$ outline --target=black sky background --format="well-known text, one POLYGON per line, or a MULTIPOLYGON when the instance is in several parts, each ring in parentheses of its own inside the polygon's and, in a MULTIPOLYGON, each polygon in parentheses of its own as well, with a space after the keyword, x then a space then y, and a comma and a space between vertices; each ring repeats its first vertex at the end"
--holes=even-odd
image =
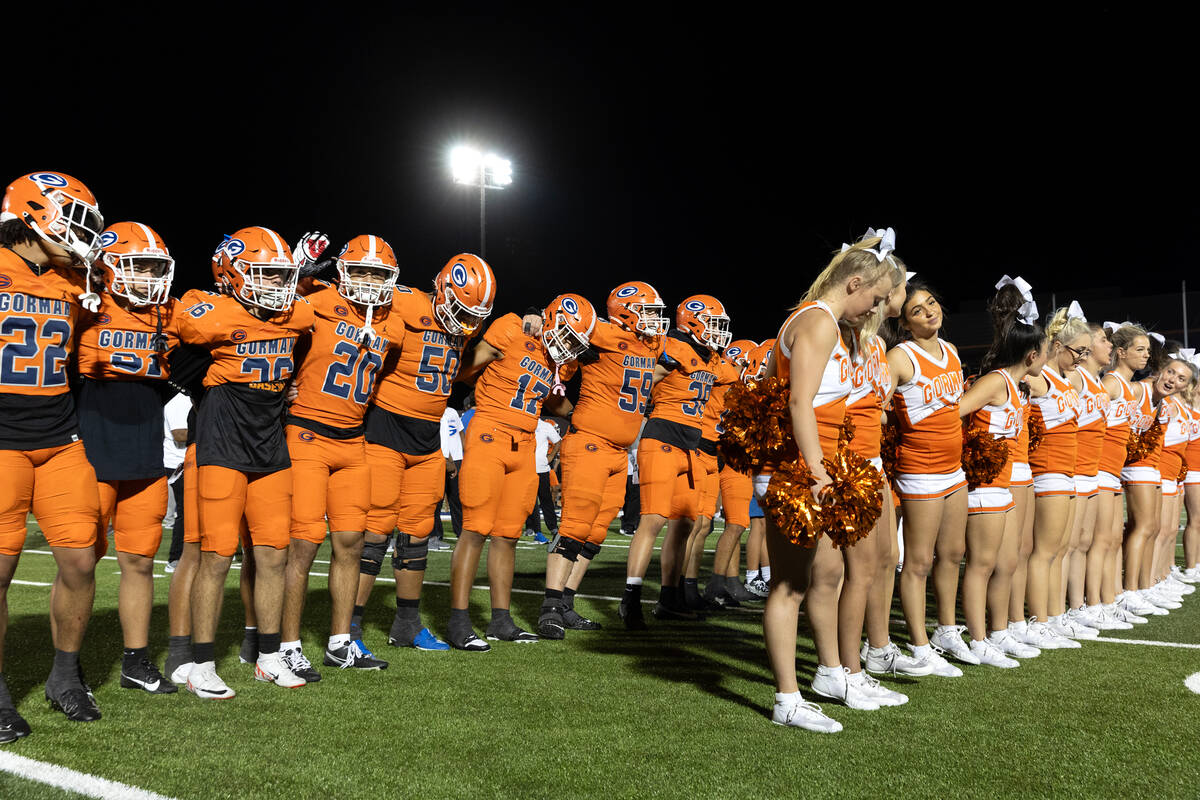
MULTIPOLYGON (((401 282, 423 287, 453 253, 478 250, 478 193, 450 182, 445 154, 456 142, 473 142, 512 159, 513 187, 487 196, 487 257, 498 275, 498 311, 520 310, 563 291, 579 291, 600 307, 615 284, 635 277, 655 284, 671 307, 688 294, 708 291, 726 302, 737 337, 768 338, 834 249, 873 225, 897 228, 899 255, 941 289, 952 312, 974 315, 1002 272, 1026 276, 1047 311, 1049 296, 1089 298, 1109 318, 1121 314, 1180 329, 1179 306, 1137 297, 1174 293, 1199 261, 1200 209, 1195 190, 1196 75, 1188 33, 1194 21, 1112 6, 1043 10, 989 5, 917 18, 895 6, 818 16, 802 9, 724 7, 711 15, 679 7, 441 4, 436 12, 302 3, 246 7, 66 5, 28 13, 7 37, 8 87, 0 132, 8 178, 45 168, 69 172, 93 187, 108 222, 136 218, 160 231, 178 260, 178 289, 209 284, 209 256, 224 234, 255 223, 276 229, 292 242, 307 229, 328 231, 336 244, 367 231, 388 238, 401 262, 401 282)), ((978 324, 961 335, 987 335, 978 324)))

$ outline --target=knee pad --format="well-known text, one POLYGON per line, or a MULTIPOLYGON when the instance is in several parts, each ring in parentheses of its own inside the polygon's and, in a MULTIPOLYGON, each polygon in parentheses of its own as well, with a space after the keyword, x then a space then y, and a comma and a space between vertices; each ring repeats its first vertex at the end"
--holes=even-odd
POLYGON ((564 536, 560 533, 556 537, 553 543, 552 552, 565 558, 571 562, 575 562, 579 556, 584 546, 582 543, 571 538, 564 536))
POLYGON ((382 563, 393 536, 389 534, 384 541, 376 543, 367 541, 364 542, 360 563, 360 573, 376 576, 380 573, 382 563))
POLYGON ((602 545, 590 542, 582 544, 580 555, 584 558, 590 560, 594 558, 601 551, 601 546, 602 545))
POLYGON ((408 570, 415 571, 424 571, 427 567, 428 537, 423 538, 415 542, 410 535, 401 533, 397 539, 397 544, 392 560, 393 568, 398 571, 408 570))

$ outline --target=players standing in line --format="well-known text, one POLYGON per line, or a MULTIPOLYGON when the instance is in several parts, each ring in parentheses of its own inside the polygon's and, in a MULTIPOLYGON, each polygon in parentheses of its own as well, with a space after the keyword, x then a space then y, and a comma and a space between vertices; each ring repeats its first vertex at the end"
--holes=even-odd
POLYGON ((287 560, 280 645, 284 661, 290 670, 310 683, 321 678, 302 651, 300 631, 309 570, 329 527, 332 550, 328 581, 331 600, 331 629, 323 661, 326 666, 372 670, 386 669, 387 663, 363 652, 351 639, 350 627, 370 500, 371 474, 367 461, 363 419, 380 369, 390 349, 401 344, 405 332, 390 312, 399 269, 391 246, 379 236, 359 235, 348 241, 336 259, 337 285, 307 279, 301 289, 317 320, 311 333, 301 338, 296 352, 295 391, 286 420, 286 434, 293 479, 291 538, 287 560))
POLYGON ((107 551, 107 527, 113 523, 114 542, 121 573, 118 604, 124 643, 120 685, 160 695, 178 691, 148 658, 148 634, 154 598, 153 560, 161 541, 168 489, 162 465, 163 391, 169 371, 166 353, 178 345, 177 322, 180 311, 176 300, 169 296, 175 264, 161 238, 145 224, 119 221, 105 230, 100 239, 101 251, 93 268, 105 290, 97 313, 83 322, 78 339, 78 368, 82 380, 78 395, 80 429, 89 459, 97 474, 100 502, 97 555, 107 551))
POLYGON ((580 361, 581 379, 579 398, 571 419, 571 427, 561 446, 563 507, 558 536, 547 559, 545 596, 538 621, 538 634, 544 638, 562 639, 567 629, 592 630, 601 626, 574 611, 574 597, 593 558, 597 555, 607 535, 608 528, 624 500, 628 467, 628 449, 638 436, 651 393, 656 367, 668 325, 661 297, 651 285, 636 281, 622 284, 610 293, 606 306, 609 321, 598 321, 589 339, 591 351, 599 356, 580 361))
POLYGON ((225 699, 235 694, 215 672, 215 641, 225 581, 244 523, 247 528, 256 570, 254 605, 259 635, 255 678, 291 688, 306 684, 287 667, 279 651, 282 601, 291 518, 292 474, 282 420, 285 391, 293 372, 293 352, 297 337, 312 329, 315 319, 308 301, 295 297, 298 270, 288 246, 276 232, 260 227, 241 228, 215 251, 212 273, 225 294, 192 291, 185 295, 179 327, 181 341, 206 347, 214 358, 204 380, 207 391, 197 414, 196 457, 201 552, 191 596, 193 662, 187 688, 203 699, 225 699))
MULTIPOLYGON (((88 269, 96 253, 103 224, 94 195, 83 183, 62 173, 42 172, 19 177, 7 187, 0 210, 0 475, 0 611, 0 667, 8 619, 7 593, 25 541, 27 515, 32 511, 54 555, 58 570, 50 602, 55 660, 44 691, 52 706, 74 721, 98 720, 101 715, 80 674, 79 653, 92 608, 99 499, 95 474, 79 438, 75 407, 68 385, 67 366, 83 302, 93 298, 80 294, 82 279, 75 269, 88 269)), ((0 744, 28 735, 30 727, 16 710, 3 676, 0 672, 0 744)))
MULTIPOLYGON (((852 362, 838 325, 843 321, 858 326, 893 287, 886 277, 891 266, 878 236, 837 253, 781 327, 766 377, 777 376, 790 385, 791 431, 802 457, 816 481, 811 490, 816 500, 831 480, 821 460, 834 455, 844 422, 846 399, 851 389, 852 362)), ((837 696, 853 707, 867 710, 880 708, 862 670, 852 678, 841 662, 838 638, 838 596, 843 575, 843 558, 828 536, 819 536, 814 548, 801 547, 786 539, 774 522, 768 519, 766 538, 774 574, 764 613, 764 632, 767 652, 776 685, 772 722, 827 733, 840 731, 842 726, 800 695, 796 672, 796 636, 800 604, 804 601, 817 652, 818 668, 811 688, 820 695, 837 696)), ((766 489, 775 465, 763 465, 761 474, 755 476, 755 494, 760 497, 766 489)))
POLYGON ((959 568, 965 549, 965 531, 967 512, 967 485, 961 465, 962 434, 956 407, 963 390, 962 367, 955 347, 938 336, 944 318, 941 305, 929 287, 918 279, 909 282, 899 324, 909 338, 888 352, 887 360, 895 385, 893 400, 900 436, 895 485, 902 504, 904 520, 904 563, 900 578, 901 599, 915 659, 931 661, 934 675, 958 677, 963 673, 932 648, 926 632, 926 580, 932 572, 939 624, 932 643, 964 663, 978 663, 961 638, 961 627, 954 624, 959 568))
POLYGON ((538 338, 524 333, 521 317, 508 313, 491 325, 462 368, 465 380, 475 379, 476 412, 464 437, 464 457, 460 478, 464 528, 453 553, 451 576, 451 607, 448 640, 454 648, 474 652, 490 651, 490 645, 474 633, 469 616, 470 593, 485 539, 491 539, 487 561, 492 616, 486 630, 487 639, 521 643, 536 642, 539 637, 520 628, 511 617, 510 606, 516 545, 537 490, 534 431, 543 410, 565 417, 572 409, 562 386, 563 370, 587 350, 597 319, 591 304, 580 295, 566 294, 554 298, 542 314, 542 326, 538 338))
POLYGON ((477 256, 462 253, 450 259, 435 277, 432 293, 398 286, 391 313, 400 346, 386 361, 373 402, 366 416, 367 459, 371 469, 371 499, 350 634, 368 654, 361 640, 362 615, 394 530, 398 531, 392 563, 396 589, 396 610, 389 633, 388 644, 442 652, 450 648, 421 624, 419 605, 434 514, 445 492, 446 463, 441 451, 441 422, 466 344, 492 312, 497 286, 490 266, 477 256))
POLYGON ((676 585, 681 573, 684 545, 699 504, 702 472, 696 463, 694 452, 700 443, 703 412, 715 377, 719 352, 730 343, 729 319, 720 301, 708 295, 693 295, 679 304, 676 313, 676 328, 667 335, 655 374, 650 415, 637 450, 642 518, 630 546, 627 564, 627 583, 617 611, 629 631, 646 629, 641 607, 641 588, 659 531, 670 518, 661 553, 662 582, 660 598, 654 609, 656 617, 670 619, 695 619, 695 615, 683 604, 676 585))

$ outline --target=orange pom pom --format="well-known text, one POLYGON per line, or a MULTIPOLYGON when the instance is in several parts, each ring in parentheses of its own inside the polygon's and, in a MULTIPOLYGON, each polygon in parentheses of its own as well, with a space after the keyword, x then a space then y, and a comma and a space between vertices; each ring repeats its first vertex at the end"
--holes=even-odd
POLYGON ((965 430, 961 461, 970 489, 991 483, 1001 472, 1009 460, 1009 450, 1007 440, 996 438, 987 431, 974 426, 968 426, 965 430))
POLYGON ((764 463, 781 463, 798 458, 798 450, 792 437, 792 430, 788 406, 790 391, 787 382, 778 378, 771 378, 765 381, 734 385, 725 396, 725 411, 722 421, 723 432, 718 442, 718 450, 723 462, 739 472, 753 472, 764 463))
POLYGON ((1131 435, 1128 444, 1125 465, 1131 465, 1148 457, 1158 446, 1161 442, 1163 434, 1162 426, 1156 417, 1150 427, 1145 431, 1131 435))
POLYGON ((822 461, 832 481, 820 494, 824 530, 837 547, 851 546, 871 532, 882 513, 883 476, 866 458, 848 448, 848 443, 843 442, 833 456, 822 461))
POLYGON ((1046 433, 1045 425, 1040 415, 1029 413, 1027 420, 1029 435, 1028 452, 1032 453, 1038 449, 1046 433))
POLYGON ((797 545, 808 548, 815 547, 821 531, 821 507, 813 497, 811 490, 816 481, 803 459, 782 464, 773 474, 760 503, 765 512, 788 540, 797 545))

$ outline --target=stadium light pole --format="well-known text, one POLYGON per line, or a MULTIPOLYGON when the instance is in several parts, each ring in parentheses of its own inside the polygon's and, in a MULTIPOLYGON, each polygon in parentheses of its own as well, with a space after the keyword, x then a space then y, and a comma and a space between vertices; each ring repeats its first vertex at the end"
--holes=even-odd
POLYGON ((467 146, 459 146, 452 149, 450 156, 450 168, 454 182, 464 185, 478 187, 480 192, 480 258, 486 258, 486 194, 489 189, 502 189, 512 184, 512 166, 510 161, 493 153, 483 154, 477 149, 467 146))

